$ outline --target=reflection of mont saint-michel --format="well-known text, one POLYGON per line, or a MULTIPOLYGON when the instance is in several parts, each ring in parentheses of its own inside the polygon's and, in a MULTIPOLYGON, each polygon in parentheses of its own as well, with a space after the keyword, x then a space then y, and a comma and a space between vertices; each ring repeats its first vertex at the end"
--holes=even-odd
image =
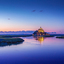
POLYGON ((34 39, 39 41, 41 43, 44 41, 44 37, 35 36, 37 37, 35 37, 34 35, 34 39))
POLYGON ((40 35, 45 36, 50 36, 50 34, 46 33, 41 27, 32 34, 35 36, 42 36, 40 35))

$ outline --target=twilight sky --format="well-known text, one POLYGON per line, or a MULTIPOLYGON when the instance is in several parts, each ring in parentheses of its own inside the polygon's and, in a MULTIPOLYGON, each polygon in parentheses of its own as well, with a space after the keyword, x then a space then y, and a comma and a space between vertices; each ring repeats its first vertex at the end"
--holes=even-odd
POLYGON ((53 31, 54 32, 64 32, 64 0, 0 0, 0 31, 13 31, 28 30, 35 30, 39 28, 41 26, 45 31, 49 32, 53 31))

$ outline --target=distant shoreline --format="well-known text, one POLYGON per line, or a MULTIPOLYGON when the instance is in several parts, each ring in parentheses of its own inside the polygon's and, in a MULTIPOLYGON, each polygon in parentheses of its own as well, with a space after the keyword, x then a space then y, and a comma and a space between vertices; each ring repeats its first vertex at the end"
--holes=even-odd
MULTIPOLYGON (((0 34, 0 37, 27 37, 32 36, 32 34, 0 34)), ((64 36, 64 34, 50 34, 50 36, 64 36)))

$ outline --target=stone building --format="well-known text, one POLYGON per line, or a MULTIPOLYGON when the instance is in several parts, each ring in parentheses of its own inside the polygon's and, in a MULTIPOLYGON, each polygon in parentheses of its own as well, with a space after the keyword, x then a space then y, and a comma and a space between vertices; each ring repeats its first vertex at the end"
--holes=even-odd
POLYGON ((47 33, 40 27, 40 28, 33 33, 33 35, 51 35, 47 33))

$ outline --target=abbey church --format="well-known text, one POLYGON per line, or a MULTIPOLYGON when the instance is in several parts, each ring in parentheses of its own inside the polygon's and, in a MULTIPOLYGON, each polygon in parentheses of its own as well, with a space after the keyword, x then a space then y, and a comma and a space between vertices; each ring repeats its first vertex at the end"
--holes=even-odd
POLYGON ((40 27, 40 28, 33 33, 33 35, 51 35, 47 33, 40 27))

